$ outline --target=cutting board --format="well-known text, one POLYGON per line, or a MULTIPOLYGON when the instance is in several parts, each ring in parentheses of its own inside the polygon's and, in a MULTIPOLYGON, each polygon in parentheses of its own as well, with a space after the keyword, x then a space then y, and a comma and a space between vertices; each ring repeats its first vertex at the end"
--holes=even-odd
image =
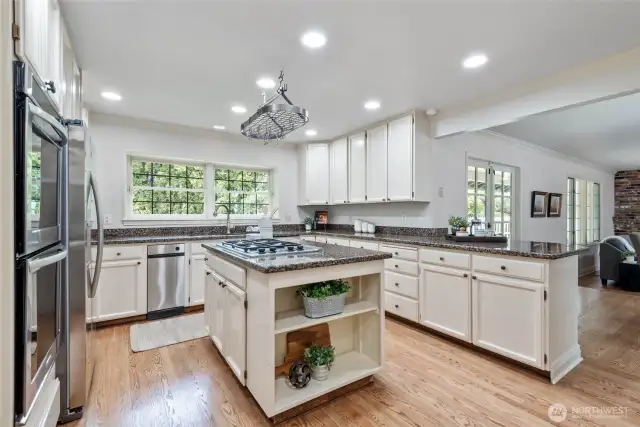
POLYGON ((304 358, 304 351, 312 344, 327 346, 331 345, 329 326, 326 322, 325 323, 287 333, 286 342, 287 349, 285 359, 283 364, 275 367, 275 373, 276 377, 280 375, 288 376, 291 365, 296 361, 304 358))

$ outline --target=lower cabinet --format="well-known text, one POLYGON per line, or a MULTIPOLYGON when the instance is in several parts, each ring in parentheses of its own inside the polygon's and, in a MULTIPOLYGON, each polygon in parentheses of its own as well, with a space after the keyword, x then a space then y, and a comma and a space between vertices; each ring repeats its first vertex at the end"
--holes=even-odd
POLYGON ((436 266, 422 266, 421 271, 421 288, 419 304, 420 320, 421 324, 460 339, 471 342, 471 278, 468 272, 436 266))
POLYGON ((208 322, 209 334, 214 344, 219 350, 240 382, 245 386, 246 354, 246 293, 238 287, 215 272, 207 269, 205 273, 205 291, 206 295, 205 304, 205 316, 208 322))
POLYGON ((189 274, 188 305, 191 306, 200 305, 204 304, 205 296, 205 277, 202 273, 205 267, 205 254, 193 254, 190 259, 189 274))
POLYGON ((146 261, 139 259, 131 259, 115 261, 103 261, 98 287, 92 304, 93 321, 104 321, 146 314, 147 306, 146 261))
POLYGON ((488 275, 475 274, 472 281, 473 307, 473 343, 478 346, 538 368, 544 368, 543 328, 544 316, 544 284, 488 275))

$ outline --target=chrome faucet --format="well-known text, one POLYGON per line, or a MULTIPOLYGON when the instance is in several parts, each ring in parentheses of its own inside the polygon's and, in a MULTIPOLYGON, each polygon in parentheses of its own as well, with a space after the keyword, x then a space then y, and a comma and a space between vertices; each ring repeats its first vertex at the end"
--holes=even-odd
POLYGON ((226 222, 227 230, 227 234, 231 234, 231 230, 235 227, 230 222, 230 210, 228 206, 224 205, 219 205, 215 207, 214 216, 218 216, 218 209, 222 207, 226 210, 227 217, 226 222))

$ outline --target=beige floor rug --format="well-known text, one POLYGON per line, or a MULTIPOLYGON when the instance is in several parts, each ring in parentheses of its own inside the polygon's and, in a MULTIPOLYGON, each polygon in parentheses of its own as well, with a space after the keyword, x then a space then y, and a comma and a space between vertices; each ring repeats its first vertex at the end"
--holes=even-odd
POLYGON ((152 349, 201 338, 207 336, 208 332, 205 325, 205 320, 204 313, 197 313, 199 314, 186 315, 145 323, 132 325, 130 328, 130 337, 131 347, 133 352, 138 352, 152 349))

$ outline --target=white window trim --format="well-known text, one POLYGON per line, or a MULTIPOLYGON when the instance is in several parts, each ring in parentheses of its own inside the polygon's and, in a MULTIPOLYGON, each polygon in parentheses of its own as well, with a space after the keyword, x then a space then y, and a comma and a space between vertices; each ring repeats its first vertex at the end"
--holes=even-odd
MULTIPOLYGON (((590 246, 598 244, 602 238, 602 186, 600 182, 592 181, 583 177, 574 175, 567 175, 565 182, 565 187, 569 179, 574 179, 574 194, 575 192, 575 186, 579 182, 584 185, 580 190, 581 197, 580 204, 581 209, 580 216, 580 238, 584 237, 584 242, 578 242, 578 236, 575 231, 575 225, 573 230, 574 235, 573 239, 575 244, 590 246), (599 239, 590 241, 588 239, 587 225, 589 217, 587 210, 588 188, 589 184, 597 184, 599 188, 599 226, 598 231, 599 235, 599 239)), ((569 230, 566 225, 568 218, 568 208, 565 217, 565 234, 569 234, 569 230)), ((571 219, 575 222, 575 200, 574 203, 574 215, 571 219)), ((568 206, 568 199, 565 205, 568 206)), ((590 215, 594 215, 592 211, 590 215)), ((594 230, 592 223, 592 231, 594 230)))
MULTIPOLYGON (((224 212, 220 211, 215 216, 215 185, 214 168, 241 169, 246 171, 269 172, 269 206, 272 213, 278 206, 275 196, 273 184, 274 170, 269 168, 245 165, 206 162, 190 159, 164 157, 128 152, 125 155, 126 186, 124 190, 124 213, 122 221, 123 226, 165 225, 169 226, 178 225, 184 226, 193 225, 225 225, 227 220, 224 212), (133 213, 133 199, 132 164, 133 160, 179 164, 185 164, 205 166, 204 185, 204 215, 137 215, 133 213)), ((250 225, 255 224, 258 219, 263 218, 264 214, 232 214, 229 219, 235 224, 245 224, 250 225)), ((280 219, 276 212, 272 219, 274 224, 280 223, 280 219)))

